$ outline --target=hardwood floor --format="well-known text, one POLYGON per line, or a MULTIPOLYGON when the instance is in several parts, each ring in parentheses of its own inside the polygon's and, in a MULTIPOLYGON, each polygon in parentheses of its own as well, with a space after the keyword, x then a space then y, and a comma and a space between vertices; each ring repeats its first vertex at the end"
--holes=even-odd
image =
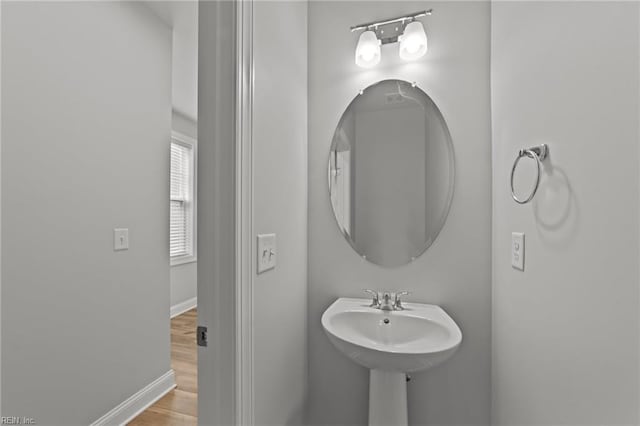
POLYGON ((171 324, 171 363, 176 375, 177 387, 162 398, 130 422, 128 426, 197 426, 197 355, 196 336, 197 310, 193 309, 172 319, 171 324))

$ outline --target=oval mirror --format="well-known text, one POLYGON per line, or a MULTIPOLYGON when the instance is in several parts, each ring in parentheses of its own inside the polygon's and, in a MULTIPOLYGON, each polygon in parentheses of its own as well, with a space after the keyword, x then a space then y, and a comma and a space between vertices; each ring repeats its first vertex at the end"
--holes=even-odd
POLYGON ((384 80, 366 88, 350 103, 340 119, 332 140, 328 169, 330 198, 337 224, 347 240, 359 255, 371 262, 386 267, 394 267, 406 264, 420 256, 434 241, 444 224, 452 199, 454 183, 454 154, 450 134, 443 116, 431 98, 414 84, 400 80, 384 80))

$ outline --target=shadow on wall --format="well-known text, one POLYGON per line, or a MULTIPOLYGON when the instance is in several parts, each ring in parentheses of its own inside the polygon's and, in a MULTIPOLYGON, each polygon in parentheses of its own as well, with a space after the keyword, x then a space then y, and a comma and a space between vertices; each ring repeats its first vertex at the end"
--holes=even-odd
POLYGON ((578 233, 580 216, 578 202, 566 172, 560 167, 553 164, 552 149, 548 158, 543 164, 543 174, 539 188, 533 201, 533 210, 536 221, 536 228, 541 239, 546 245, 557 248, 565 248, 571 246, 578 233))

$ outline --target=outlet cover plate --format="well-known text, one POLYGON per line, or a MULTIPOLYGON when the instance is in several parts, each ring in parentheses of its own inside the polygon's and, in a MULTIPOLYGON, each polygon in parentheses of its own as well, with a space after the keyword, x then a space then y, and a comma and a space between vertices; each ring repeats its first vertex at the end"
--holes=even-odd
POLYGON ((512 267, 521 271, 524 271, 524 267, 525 245, 524 233, 518 232, 512 232, 511 255, 511 259, 512 267))

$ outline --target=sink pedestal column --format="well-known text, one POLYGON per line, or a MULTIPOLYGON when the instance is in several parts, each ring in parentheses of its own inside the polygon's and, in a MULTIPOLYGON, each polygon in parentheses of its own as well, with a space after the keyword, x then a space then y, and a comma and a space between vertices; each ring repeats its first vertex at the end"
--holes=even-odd
POLYGON ((406 374, 401 372, 394 372, 372 369, 370 372, 369 395, 369 426, 408 426, 407 388, 406 374))

